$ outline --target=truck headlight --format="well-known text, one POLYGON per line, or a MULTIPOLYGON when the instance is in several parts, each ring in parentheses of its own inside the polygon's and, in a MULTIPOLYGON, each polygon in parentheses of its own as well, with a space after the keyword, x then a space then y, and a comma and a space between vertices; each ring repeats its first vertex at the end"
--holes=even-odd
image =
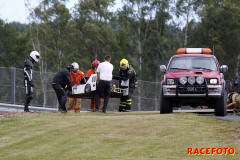
POLYGON ((199 75, 196 79, 196 82, 200 85, 204 83, 204 78, 200 76, 199 75))
POLYGON ((191 76, 189 77, 188 78, 188 83, 192 85, 196 82, 195 79, 195 77, 191 76))
POLYGON ((210 84, 217 84, 218 80, 216 79, 210 79, 210 84))
POLYGON ((175 84, 174 79, 167 79, 167 83, 168 85, 172 85, 175 84))
POLYGON ((187 77, 183 76, 185 77, 180 77, 179 82, 183 85, 185 85, 187 82, 187 77))

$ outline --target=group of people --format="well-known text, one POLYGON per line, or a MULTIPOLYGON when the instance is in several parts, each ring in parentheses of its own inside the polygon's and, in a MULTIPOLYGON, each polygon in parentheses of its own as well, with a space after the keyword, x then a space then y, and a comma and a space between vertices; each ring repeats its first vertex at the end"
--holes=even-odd
MULTIPOLYGON (((90 78, 89 77, 93 74, 97 74, 97 79, 96 81, 97 85, 96 90, 94 94, 94 98, 91 99, 91 108, 90 106, 92 112, 99 112, 99 106, 101 106, 102 100, 101 93, 104 92, 104 101, 102 109, 102 113, 106 113, 107 108, 110 95, 110 83, 113 77, 112 73, 114 67, 110 62, 112 58, 108 55, 104 57, 104 62, 100 63, 97 59, 93 61, 91 67, 86 76, 83 72, 79 70, 79 65, 75 62, 58 72, 55 76, 52 81, 52 86, 55 91, 59 104, 58 110, 62 113, 71 112, 80 112, 81 104, 81 98, 75 98, 72 94, 72 86, 78 85, 86 82, 86 77, 90 78), (68 107, 65 106, 68 100, 68 107)), ((135 71, 125 58, 120 61, 120 67, 119 76, 121 80, 129 80, 129 94, 120 98, 119 112, 125 112, 131 109, 132 99, 132 95, 134 91, 137 86, 137 77, 135 71)), ((24 106, 24 112, 30 112, 28 106, 33 97, 33 86, 34 88, 33 79, 33 63, 39 62, 40 58, 40 54, 36 51, 32 51, 29 58, 24 63, 24 78, 26 90, 26 96, 24 106)))

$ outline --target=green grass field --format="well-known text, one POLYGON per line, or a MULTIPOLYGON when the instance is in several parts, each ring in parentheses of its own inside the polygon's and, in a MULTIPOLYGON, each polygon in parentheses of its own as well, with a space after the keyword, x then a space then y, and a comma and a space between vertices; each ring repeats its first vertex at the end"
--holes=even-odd
POLYGON ((42 114, 26 115, 0 121, 0 159, 8 159, 12 160, 25 159, 52 159, 56 160, 61 159, 114 159, 118 160, 137 159, 139 160, 144 159, 209 159, 240 159, 240 151, 239 132, 235 131, 240 127, 240 123, 223 121, 208 117, 204 117, 193 114, 177 114, 161 115, 158 113, 111 113, 107 114, 97 113, 65 114, 44 113, 42 114), (228 155, 200 156, 191 156, 187 155, 187 148, 197 148, 220 148, 226 147, 235 149, 236 153, 232 156, 228 155))

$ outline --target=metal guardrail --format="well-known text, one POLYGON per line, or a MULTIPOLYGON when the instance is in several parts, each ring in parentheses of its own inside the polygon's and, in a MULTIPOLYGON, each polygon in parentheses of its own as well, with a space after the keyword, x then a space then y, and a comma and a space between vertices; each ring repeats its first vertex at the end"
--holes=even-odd
MULTIPOLYGON (((10 104, 4 103, 0 103, 0 111, 18 112, 23 112, 24 110, 24 106, 22 105, 10 104)), ((29 110, 31 111, 38 112, 50 112, 54 113, 58 112, 58 109, 57 108, 53 108, 41 107, 29 106, 29 110)), ((90 112, 88 111, 81 110, 82 113, 86 112, 90 112)))
MULTIPOLYGON (((16 111, 23 112, 24 106, 22 105, 10 104, 4 103, 0 103, 0 111, 8 111, 12 112, 16 111)), ((186 109, 182 110, 173 110, 174 113, 192 113, 205 114, 209 114, 214 113, 214 109, 191 109, 187 110, 186 109)), ((41 107, 29 106, 29 108, 31 111, 40 112, 54 112, 52 113, 58 112, 58 110, 57 108, 53 108, 41 107)), ((233 109, 227 109, 227 113, 233 113, 233 109)), ((158 111, 139 111, 142 112, 160 112, 158 111)), ((89 112, 87 111, 80 111, 83 112, 89 112)), ((140 112, 138 111, 132 111, 135 112, 140 112)))
MULTIPOLYGON (((9 104, 4 103, 0 103, 0 111, 16 111, 23 112, 24 108, 24 106, 23 105, 9 104)), ((51 108, 41 107, 29 106, 29 110, 37 112, 56 112, 59 110, 56 108, 51 108)))

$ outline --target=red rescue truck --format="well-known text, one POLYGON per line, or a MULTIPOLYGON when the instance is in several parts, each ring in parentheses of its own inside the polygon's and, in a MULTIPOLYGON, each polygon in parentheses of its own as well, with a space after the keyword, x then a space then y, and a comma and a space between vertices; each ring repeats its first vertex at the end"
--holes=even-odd
POLYGON ((172 113, 174 107, 180 107, 183 105, 189 105, 192 107, 196 107, 204 105, 210 108, 214 108, 214 112, 216 116, 225 116, 227 113, 226 104, 227 106, 227 93, 225 89, 225 82, 223 73, 228 71, 228 67, 225 65, 220 66, 215 56, 211 54, 213 52, 208 48, 181 48, 177 50, 177 55, 174 55, 170 60, 167 66, 163 65, 160 66, 160 71, 164 73, 164 78, 161 84, 160 110, 160 114, 168 113, 172 113))

